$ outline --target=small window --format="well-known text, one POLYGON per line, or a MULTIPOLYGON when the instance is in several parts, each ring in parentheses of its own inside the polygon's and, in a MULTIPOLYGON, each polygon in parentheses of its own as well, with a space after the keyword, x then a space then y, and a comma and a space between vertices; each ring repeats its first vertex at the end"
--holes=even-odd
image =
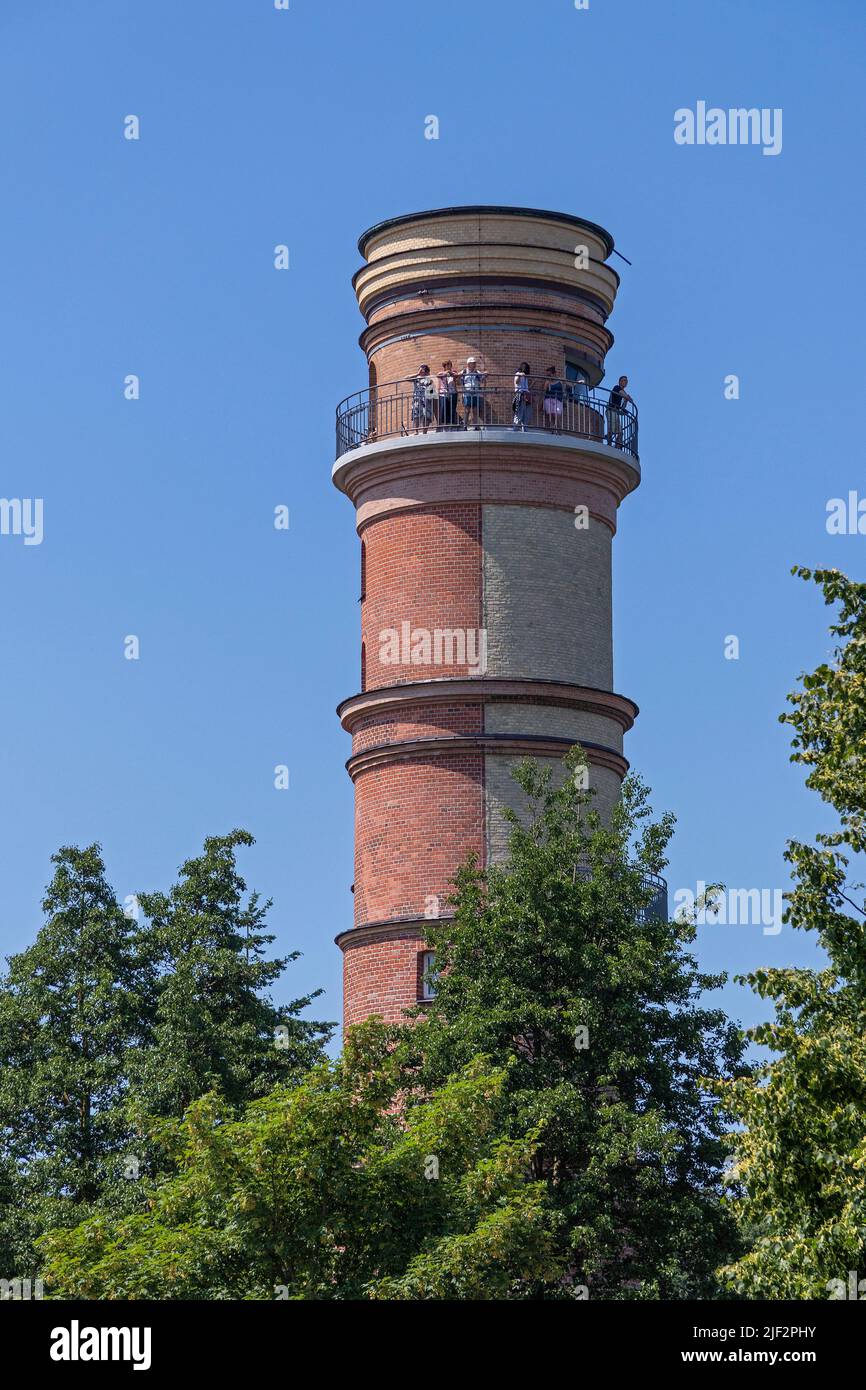
POLYGON ((421 952, 419 958, 419 999, 424 1000, 432 1000, 435 996, 435 982, 436 978, 435 961, 435 953, 431 951, 421 952))
POLYGON ((365 643, 362 641, 361 648, 360 690, 363 694, 366 689, 366 654, 365 643))
POLYGON ((360 565, 360 600, 364 601, 366 593, 366 548, 364 540, 361 540, 360 565))

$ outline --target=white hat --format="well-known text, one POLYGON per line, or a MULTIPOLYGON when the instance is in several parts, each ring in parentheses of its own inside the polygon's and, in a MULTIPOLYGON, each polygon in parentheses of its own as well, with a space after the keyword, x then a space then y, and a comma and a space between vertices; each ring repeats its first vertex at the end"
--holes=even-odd
POLYGON ((465 360, 467 360, 467 364, 469 363, 476 362, 477 358, 474 356, 470 356, 465 360))

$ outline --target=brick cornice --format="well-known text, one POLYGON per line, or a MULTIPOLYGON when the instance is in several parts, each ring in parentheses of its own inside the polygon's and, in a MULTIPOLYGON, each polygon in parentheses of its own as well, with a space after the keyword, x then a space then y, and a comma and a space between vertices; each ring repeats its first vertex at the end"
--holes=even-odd
MULTIPOLYGON (((577 351, 583 345, 596 366, 590 384, 597 385, 603 373, 604 358, 612 343, 612 333, 589 318, 544 306, 538 308, 516 304, 473 306, 471 324, 466 323, 466 305, 449 304, 438 307, 395 314, 371 324, 360 336, 359 343, 369 360, 385 346, 403 340, 420 340, 426 337, 440 337, 461 332, 476 335, 493 330, 527 331, 573 343, 577 351)), ((478 347, 484 347, 480 337, 478 347)))
POLYGON ((480 677, 461 679, 441 679, 398 684, 371 689, 354 695, 341 702, 337 709, 343 728, 352 733, 358 722, 371 714, 388 713, 423 703, 471 704, 514 701, 571 708, 607 716, 617 721, 625 732, 631 728, 639 711, 635 702, 617 693, 555 681, 480 677))
MULTIPOLYGON (((425 940, 425 919, 414 916, 405 918, 388 919, 384 921, 359 924, 340 933, 335 937, 335 942, 343 951, 348 947, 363 946, 377 941, 410 938, 425 940)), ((454 914, 441 914, 440 920, 449 918, 454 914)))
MULTIPOLYGON (((346 762, 346 768, 353 780, 362 773, 400 759, 450 755, 461 752, 477 752, 534 757, 546 756, 562 758, 576 740, 545 735, 483 733, 468 735, 446 735, 420 739, 395 741, 377 745, 353 756, 346 762)), ((580 745, 590 763, 609 769, 621 778, 625 777, 630 763, 613 748, 581 740, 580 745)))
MULTIPOLYGON (((427 297, 448 296, 448 302, 455 305, 460 302, 462 295, 471 293, 473 309, 515 308, 513 300, 504 302, 494 297, 508 290, 526 291, 534 300, 532 307, 543 313, 545 306, 537 303, 539 295, 556 296, 562 304, 572 310, 577 306, 586 307, 613 342, 613 335, 604 322, 606 307, 603 302, 585 291, 566 286, 560 282, 515 276, 497 276, 495 283, 488 284, 474 275, 463 277, 434 277, 423 285, 414 284, 405 291, 388 291, 378 300, 368 302, 369 327, 362 332, 360 339, 362 345, 366 332, 387 321, 390 316, 376 317, 384 310, 400 304, 424 301, 427 297)), ((443 305, 425 306, 435 313, 443 305)), ((411 318, 412 310, 398 310, 411 318)), ((547 305, 548 310, 559 311, 555 305, 547 305)))

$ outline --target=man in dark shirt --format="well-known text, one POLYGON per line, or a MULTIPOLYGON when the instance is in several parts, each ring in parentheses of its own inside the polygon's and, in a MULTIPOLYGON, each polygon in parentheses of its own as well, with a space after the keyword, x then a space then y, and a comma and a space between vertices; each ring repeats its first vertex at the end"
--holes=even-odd
POLYGON ((610 391, 607 415, 608 442, 616 447, 620 447, 627 418, 625 407, 626 403, 634 404, 633 399, 626 390, 628 383, 628 376, 621 376, 617 384, 610 391))

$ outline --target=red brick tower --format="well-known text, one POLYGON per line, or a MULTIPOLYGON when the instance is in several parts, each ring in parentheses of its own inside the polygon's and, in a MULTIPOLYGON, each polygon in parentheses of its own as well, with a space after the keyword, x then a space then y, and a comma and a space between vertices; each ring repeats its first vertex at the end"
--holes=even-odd
POLYGON ((361 683, 338 712, 354 743, 348 769, 354 782, 356 812, 355 925, 336 938, 344 954, 344 1015, 347 1025, 374 1012, 394 1021, 424 993, 425 919, 446 914, 450 878, 470 850, 486 863, 502 854, 508 837, 502 807, 521 803, 510 769, 523 756, 558 760, 575 741, 584 747, 601 813, 613 805, 627 766, 621 747, 637 707, 612 689, 611 547, 619 502, 640 483, 634 407, 612 410, 608 392, 598 388, 612 337, 606 326, 620 279, 607 262, 614 245, 606 230, 574 216, 527 209, 466 206, 399 217, 372 227, 358 243, 366 262, 353 281, 366 327, 360 339, 369 365, 369 387, 338 407, 335 484, 353 500, 361 543, 361 683), (514 374, 524 360, 530 364, 529 390, 515 401, 514 374), (456 399, 438 378, 449 358, 458 379, 456 399), (429 366, 433 386, 412 383, 422 364, 429 366))

